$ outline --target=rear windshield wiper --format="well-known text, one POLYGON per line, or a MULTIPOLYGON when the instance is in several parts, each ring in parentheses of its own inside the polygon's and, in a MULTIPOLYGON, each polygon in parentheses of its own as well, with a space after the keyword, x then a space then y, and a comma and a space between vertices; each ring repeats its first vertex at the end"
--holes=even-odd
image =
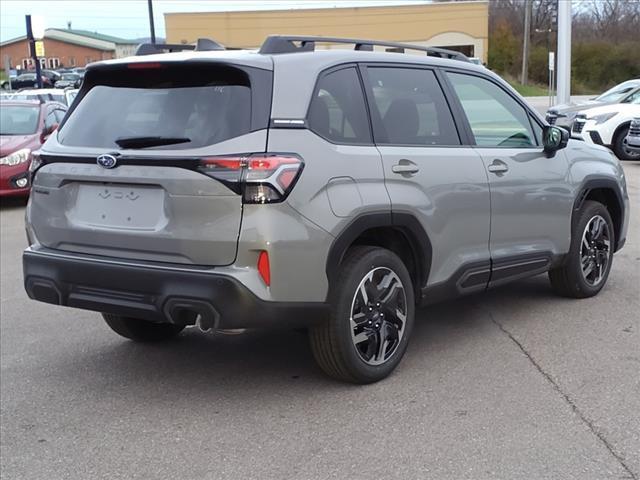
POLYGON ((140 136, 138 137, 122 137, 115 140, 115 143, 122 148, 144 148, 158 146, 178 144, 190 142, 191 138, 181 137, 172 137, 150 136, 140 136))

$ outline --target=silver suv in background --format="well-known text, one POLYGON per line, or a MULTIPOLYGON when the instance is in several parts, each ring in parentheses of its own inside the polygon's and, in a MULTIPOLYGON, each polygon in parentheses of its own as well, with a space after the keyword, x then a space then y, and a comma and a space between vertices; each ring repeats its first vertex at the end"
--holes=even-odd
POLYGON ((335 378, 360 384, 380 380, 393 371, 406 351, 418 306, 484 290, 518 279, 547 272, 556 293, 578 299, 596 295, 606 284, 614 255, 625 243, 629 210, 624 174, 615 156, 605 148, 570 139, 567 131, 548 125, 505 81, 456 52, 394 43, 334 38, 271 36, 258 51, 225 50, 213 41, 199 41, 195 51, 158 53, 159 46, 141 46, 140 56, 96 63, 88 68, 79 95, 57 133, 51 136, 32 165, 33 189, 26 215, 29 246, 23 256, 25 287, 31 299, 102 313, 108 325, 120 335, 138 341, 166 340, 192 324, 205 329, 308 326, 311 348, 320 368, 335 378), (356 45, 354 50, 315 50, 320 41, 356 45), (412 48, 423 56, 401 54, 412 48))
POLYGON ((633 119, 630 125, 628 133, 625 141, 627 149, 635 153, 640 154, 640 117, 633 119))

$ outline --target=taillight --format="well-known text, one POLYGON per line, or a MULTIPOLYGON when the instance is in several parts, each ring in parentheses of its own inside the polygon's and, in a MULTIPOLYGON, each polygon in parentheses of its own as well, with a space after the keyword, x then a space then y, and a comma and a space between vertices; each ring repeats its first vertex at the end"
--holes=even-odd
POLYGON ((302 159, 296 155, 290 154, 268 154, 251 154, 244 156, 229 156, 209 157, 201 159, 199 170, 203 173, 222 182, 235 192, 243 195, 244 203, 258 204, 282 202, 293 188, 304 166, 302 159))

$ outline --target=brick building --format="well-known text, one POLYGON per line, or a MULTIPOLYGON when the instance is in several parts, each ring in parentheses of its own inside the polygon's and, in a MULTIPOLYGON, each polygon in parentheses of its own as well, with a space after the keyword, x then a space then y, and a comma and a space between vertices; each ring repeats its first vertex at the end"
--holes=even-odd
MULTIPOLYGON (((133 41, 82 30, 62 29, 47 29, 43 40, 45 56, 39 59, 43 68, 82 67, 94 61, 124 57, 134 54, 137 43, 133 41)), ((28 69, 33 68, 33 61, 30 57, 28 43, 26 36, 0 42, 0 65, 3 69, 8 62, 11 69, 28 69)))

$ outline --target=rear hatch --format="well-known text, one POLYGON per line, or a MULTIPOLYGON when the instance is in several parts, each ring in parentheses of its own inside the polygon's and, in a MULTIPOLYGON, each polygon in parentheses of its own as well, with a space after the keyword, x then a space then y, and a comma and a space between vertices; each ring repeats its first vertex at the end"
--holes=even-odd
POLYGON ((41 245, 58 250, 139 260, 201 265, 227 265, 234 262, 242 218, 241 170, 218 168, 212 174, 211 161, 219 168, 224 155, 265 152, 270 108, 272 72, 267 69, 225 62, 198 61, 166 63, 151 61, 129 64, 103 65, 89 70, 75 104, 59 131, 43 148, 35 175, 27 216, 35 237, 41 245))

